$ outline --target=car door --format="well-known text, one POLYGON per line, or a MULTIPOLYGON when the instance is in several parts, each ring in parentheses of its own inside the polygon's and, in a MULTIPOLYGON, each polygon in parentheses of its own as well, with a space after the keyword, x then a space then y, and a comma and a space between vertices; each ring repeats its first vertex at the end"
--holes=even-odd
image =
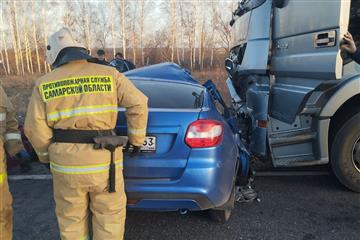
POLYGON ((343 75, 343 61, 340 54, 339 48, 342 35, 347 32, 349 21, 351 0, 328 0, 324 1, 296 0, 284 0, 279 6, 274 8, 273 23, 273 44, 270 63, 270 73, 275 76, 271 88, 271 99, 270 112, 272 117, 276 119, 290 124, 294 122, 297 116, 304 106, 308 97, 314 89, 326 81, 336 83, 334 80, 340 80, 343 75))

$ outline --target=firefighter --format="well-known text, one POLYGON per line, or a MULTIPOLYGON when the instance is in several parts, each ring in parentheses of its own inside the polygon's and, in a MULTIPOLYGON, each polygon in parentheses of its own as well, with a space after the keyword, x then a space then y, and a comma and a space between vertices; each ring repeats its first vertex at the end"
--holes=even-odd
POLYGON ((96 63, 104 65, 108 65, 106 66, 110 65, 110 63, 106 61, 105 55, 105 51, 103 49, 99 49, 97 52, 97 59, 96 63))
MULTIPOLYGON (((114 137, 114 130, 117 119, 118 106, 126 108, 126 113, 129 142, 134 146, 141 146, 145 140, 147 120, 147 97, 140 92, 127 78, 112 67, 89 62, 92 57, 88 55, 86 49, 75 41, 67 28, 63 28, 49 37, 46 55, 46 61, 53 66, 54 70, 37 80, 30 101, 25 122, 25 134, 29 139, 38 155, 41 162, 50 164, 50 168, 53 176, 53 185, 57 219, 62 240, 90 239, 99 240, 123 239, 126 210, 126 199, 122 169, 122 148, 118 146, 126 143, 110 145, 106 143, 95 146, 95 139, 99 137, 114 137), (92 224, 92 231, 87 227, 92 224), (114 154, 109 153, 114 150, 114 154)), ((140 148, 134 147, 134 151, 140 148)))
POLYGON ((115 54, 115 58, 110 62, 110 65, 115 67, 118 71, 123 73, 124 72, 135 69, 136 67, 132 62, 124 58, 123 54, 119 52, 115 54))
POLYGON ((12 238, 13 223, 12 216, 12 197, 9 188, 7 179, 6 162, 5 151, 12 157, 14 156, 23 149, 22 141, 21 140, 21 136, 18 130, 17 122, 15 116, 15 112, 3 89, 0 84, 0 240, 11 240, 12 238))

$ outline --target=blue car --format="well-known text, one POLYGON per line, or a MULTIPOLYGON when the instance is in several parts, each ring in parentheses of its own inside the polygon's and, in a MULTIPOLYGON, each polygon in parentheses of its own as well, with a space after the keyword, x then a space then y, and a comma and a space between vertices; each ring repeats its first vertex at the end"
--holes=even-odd
MULTIPOLYGON (((135 156, 131 157, 125 153, 124 172, 126 189, 129 209, 135 209, 159 211, 189 211, 209 210, 210 216, 217 221, 225 222, 229 219, 235 200, 235 182, 238 176, 246 176, 249 168, 248 158, 243 156, 237 129, 231 122, 232 117, 216 89, 214 84, 210 81, 203 86, 196 81, 192 76, 175 64, 165 63, 130 71, 125 74, 149 99, 149 115, 146 139, 140 153, 135 156), (223 108, 223 114, 218 111, 219 106, 223 108)), ((127 129, 124 109, 120 109, 118 118, 117 131, 118 135, 126 135, 127 129)))

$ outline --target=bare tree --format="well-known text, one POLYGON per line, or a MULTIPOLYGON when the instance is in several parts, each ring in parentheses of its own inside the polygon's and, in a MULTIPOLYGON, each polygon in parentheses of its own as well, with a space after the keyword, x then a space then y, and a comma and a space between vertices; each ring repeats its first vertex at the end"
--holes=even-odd
POLYGON ((3 17, 4 15, 4 9, 1 9, 0 19, 1 29, 1 40, 2 46, 4 50, 5 54, 5 62, 3 59, 3 66, 4 66, 6 70, 5 71, 6 74, 11 74, 10 64, 9 62, 8 51, 6 42, 5 37, 5 33, 3 17))
MULTIPOLYGON (((203 9, 202 9, 199 14, 199 28, 198 35, 199 33, 198 40, 199 40, 198 45, 198 50, 199 48, 198 55, 199 53, 198 58, 199 66, 200 70, 203 70, 204 65, 205 51, 206 32, 206 24, 205 19, 204 12, 207 12, 203 9)), ((201 8, 202 6, 202 8, 205 6, 202 4, 201 8)))
POLYGON ((139 19, 140 37, 139 35, 140 40, 140 44, 141 60, 141 64, 143 65, 145 64, 144 59, 144 32, 146 16, 146 11, 145 11, 147 7, 148 3, 148 1, 146 0, 140 0, 140 15, 139 19))
POLYGON ((4 61, 4 57, 2 49, 1 48, 0 53, 1 64, 4 70, 6 76, 7 75, 8 75, 6 67, 4 61))
POLYGON ((23 60, 22 44, 20 35, 19 22, 18 24, 17 11, 17 2, 15 1, 13 1, 13 14, 15 26, 16 35, 17 45, 18 53, 20 58, 20 62, 22 73, 23 76, 25 73, 24 58, 23 60))
POLYGON ((180 2, 179 5, 180 16, 180 20, 181 32, 180 30, 181 46, 182 49, 181 54, 181 59, 180 64, 183 64, 185 61, 185 28, 186 26, 184 21, 185 17, 184 8, 186 8, 186 6, 184 6, 184 2, 180 2))
POLYGON ((1 43, 0 48, 0 56, 1 64, 4 70, 5 75, 8 75, 7 69, 6 68, 4 56, 3 51, 2 41, 1 43))
POLYGON ((103 5, 104 4, 103 2, 99 2, 98 4, 99 14, 98 18, 99 20, 97 24, 93 24, 95 25, 94 27, 96 34, 96 43, 97 41, 100 45, 102 49, 106 49, 107 44, 107 40, 111 32, 111 28, 110 28, 108 23, 109 21, 113 22, 112 21, 111 17, 109 20, 109 18, 105 11, 106 7, 105 9, 103 5))
POLYGON ((186 7, 182 9, 182 20, 181 18, 183 29, 184 29, 183 33, 187 40, 187 48, 189 52, 189 66, 191 70, 193 70, 195 66, 194 58, 195 50, 194 52, 195 46, 195 23, 194 19, 196 15, 196 11, 194 3, 192 2, 190 7, 186 7))
POLYGON ((85 46, 90 52, 91 55, 92 42, 91 29, 91 17, 93 17, 91 10, 90 2, 85 2, 85 0, 81 0, 83 1, 79 2, 79 8, 80 12, 76 15, 80 15, 79 16, 78 18, 79 22, 78 26, 80 27, 82 34, 82 39, 83 37, 85 44, 85 46))
MULTIPOLYGON (((28 2, 23 2, 19 7, 20 15, 25 17, 21 18, 22 21, 18 21, 22 32, 21 37, 23 44, 22 43, 24 53, 25 55, 25 61, 27 73, 33 74, 33 66, 31 54, 31 50, 29 37, 29 33, 31 29, 29 25, 30 21, 29 16, 28 14, 24 14, 24 9, 27 9, 28 5, 28 2)), ((20 34, 19 37, 20 39, 20 34)))
POLYGON ((122 46, 124 58, 126 58, 126 35, 127 37, 126 30, 126 10, 127 4, 126 0, 121 0, 120 11, 121 9, 121 28, 122 46))
MULTIPOLYGON (((229 19, 219 12, 217 12, 215 16, 217 24, 218 25, 214 26, 220 40, 220 43, 223 48, 228 52, 230 49, 231 34, 229 22, 229 19)), ((230 13, 232 5, 232 4, 226 8, 230 13)))
POLYGON ((18 46, 16 36, 16 24, 14 18, 14 11, 12 6, 10 6, 9 10, 9 14, 8 19, 9 19, 11 35, 11 41, 13 46, 14 56, 15 58, 16 72, 19 76, 20 74, 20 68, 18 46))
POLYGON ((35 3, 34 1, 30 2, 32 3, 31 10, 32 8, 32 26, 33 42, 35 47, 36 59, 38 69, 38 73, 41 73, 41 68, 39 52, 38 44, 37 31, 35 15, 35 3))
POLYGON ((30 63, 31 61, 31 51, 29 45, 28 35, 26 29, 24 32, 24 38, 25 56, 27 71, 29 73, 33 73, 32 70, 32 63, 30 63))
POLYGON ((171 61, 174 62, 174 58, 176 45, 177 25, 177 1, 175 0, 171 0, 170 3, 170 11, 171 29, 171 61))
POLYGON ((64 7, 65 7, 64 15, 62 17, 63 22, 65 27, 69 28, 70 30, 75 31, 76 29, 76 23, 77 19, 74 13, 77 11, 76 7, 73 1, 67 0, 64 7))
MULTIPOLYGON (((48 43, 48 35, 46 21, 47 23, 47 15, 45 10, 46 6, 46 0, 43 0, 42 3, 42 9, 41 9, 43 25, 42 28, 43 32, 44 46, 44 56, 46 55, 46 51, 48 43)), ((48 63, 46 61, 44 57, 44 69, 46 74, 49 70, 50 72, 50 67, 48 63)))
POLYGON ((209 45, 211 53, 210 54, 210 67, 213 67, 214 63, 215 44, 216 40, 215 30, 216 26, 218 26, 218 5, 217 7, 218 1, 215 5, 215 2, 212 2, 211 7, 211 18, 210 25, 211 31, 210 29, 211 35, 209 41, 209 45))
POLYGON ((113 12, 114 4, 113 0, 111 0, 110 3, 110 15, 111 29, 112 45, 113 52, 113 56, 115 56, 116 52, 116 47, 115 34, 114 21, 114 17, 113 12))

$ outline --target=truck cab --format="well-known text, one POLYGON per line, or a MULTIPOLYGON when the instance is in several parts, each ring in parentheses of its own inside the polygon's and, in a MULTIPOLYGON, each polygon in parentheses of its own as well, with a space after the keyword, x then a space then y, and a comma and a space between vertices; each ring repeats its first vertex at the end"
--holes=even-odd
POLYGON ((344 185, 353 191, 360 192, 360 67, 352 61, 350 56, 340 50, 343 36, 347 31, 351 32, 356 42, 360 39, 360 0, 339 0, 317 1, 287 0, 241 0, 234 12, 231 24, 232 42, 229 56, 225 63, 229 78, 226 82, 232 97, 232 108, 237 116, 237 122, 241 130, 242 139, 253 156, 271 159, 273 167, 292 167, 330 164, 335 174, 344 185))

